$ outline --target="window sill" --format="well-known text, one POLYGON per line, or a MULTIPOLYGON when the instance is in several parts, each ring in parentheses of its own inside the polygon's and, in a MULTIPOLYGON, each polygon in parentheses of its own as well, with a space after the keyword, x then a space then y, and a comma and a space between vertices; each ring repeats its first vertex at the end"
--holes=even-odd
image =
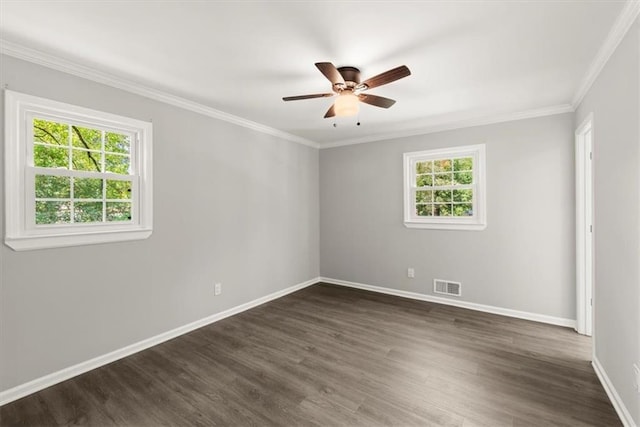
POLYGON ((454 230, 467 231, 481 231, 486 229, 487 224, 472 224, 464 223, 466 224, 456 223, 430 223, 409 221, 405 221, 404 224, 406 228, 425 229, 454 230))
POLYGON ((5 244, 16 251, 22 251, 53 248, 76 246, 137 240, 142 240, 148 238, 152 233, 152 229, 139 229, 135 230, 111 232, 104 232, 76 234, 54 235, 29 236, 19 237, 5 237, 5 244))

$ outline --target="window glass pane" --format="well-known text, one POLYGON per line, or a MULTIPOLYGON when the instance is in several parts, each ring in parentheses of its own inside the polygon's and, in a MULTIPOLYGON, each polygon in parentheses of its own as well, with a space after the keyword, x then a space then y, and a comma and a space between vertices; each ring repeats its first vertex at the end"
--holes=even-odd
POLYGON ((457 171, 471 171, 473 168, 473 158, 471 157, 464 157, 466 158, 462 158, 454 159, 454 170, 457 171))
POLYGON ((434 163, 434 172, 442 172, 451 171, 452 169, 452 161, 449 159, 444 159, 442 160, 435 160, 434 163))
POLYGON ((114 154, 105 154, 105 166, 106 172, 121 174, 129 174, 130 160, 129 156, 126 156, 114 154))
POLYGON ((419 216, 432 216, 433 214, 433 205, 431 204, 419 204, 421 205, 416 205, 416 215, 419 216))
POLYGON ((61 148, 38 145, 34 145, 34 166, 38 167, 61 168, 67 169, 69 161, 68 156, 68 148, 61 148))
POLYGON ((416 186, 419 187, 428 186, 432 186, 433 184, 433 175, 418 175, 416 179, 416 186))
POLYGON ((101 172, 101 158, 102 154, 98 152, 91 152, 83 150, 78 150, 74 149, 72 152, 72 164, 74 170, 90 171, 95 172, 101 172))
POLYGON ((36 201, 36 205, 35 220, 36 224, 45 224, 70 223, 70 202, 48 201, 36 201))
POLYGON ((417 191, 416 194, 416 202, 417 204, 421 203, 432 202, 433 200, 433 191, 427 190, 429 191, 417 191))
POLYGON ((74 178, 74 199, 102 199, 103 195, 103 188, 102 190, 103 183, 103 179, 87 178, 74 178))
POLYGON ((439 191, 435 191, 434 194, 434 198, 435 202, 443 202, 450 203, 452 200, 452 194, 451 190, 443 190, 439 191))
POLYGON ((456 216, 472 216, 473 214, 472 204, 468 203, 469 204, 454 204, 453 207, 453 215, 456 216))
POLYGON ((123 221, 127 221, 131 220, 131 203, 127 202, 107 202, 106 211, 106 219, 108 222, 123 221))
POLYGON ((68 146, 68 132, 69 128, 67 124, 60 123, 34 118, 33 121, 33 126, 34 142, 39 142, 49 144, 68 146))
POLYGON ((102 131, 95 129, 85 128, 77 126, 72 126, 72 144, 74 147, 83 148, 91 150, 102 150, 102 131))
POLYGON ((35 180, 35 198, 70 198, 70 177, 41 175, 36 175, 35 180))
POLYGON ((469 189, 465 189, 463 190, 453 190, 453 201, 456 202, 467 202, 471 203, 473 199, 473 190, 469 189))
POLYGON ((473 178, 473 173, 471 172, 457 172, 455 173, 454 174, 454 184, 472 184, 473 178))
POLYGON ((79 223, 94 222, 102 222, 102 216, 103 202, 74 202, 74 221, 79 223))
POLYGON ((438 186, 445 185, 451 185, 452 181, 452 174, 450 173, 446 173, 442 174, 435 174, 434 177, 434 185, 438 186))
POLYGON ((434 204, 434 216, 451 216, 452 214, 452 205, 450 204, 434 204))
POLYGON ((425 173, 431 173, 433 170, 433 161, 423 161, 425 162, 420 162, 416 163, 416 173, 420 174, 425 173))
POLYGON ((105 136, 105 151, 121 153, 126 154, 130 154, 130 137, 127 135, 112 133, 107 132, 105 136))
POLYGON ((107 180, 107 184, 106 195, 107 199, 131 199, 131 181, 111 180, 107 180))

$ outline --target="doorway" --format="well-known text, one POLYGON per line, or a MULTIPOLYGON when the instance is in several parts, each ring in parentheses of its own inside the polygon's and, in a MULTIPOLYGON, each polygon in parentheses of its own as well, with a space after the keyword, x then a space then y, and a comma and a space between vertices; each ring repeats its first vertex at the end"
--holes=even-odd
POLYGON ((593 239, 593 201, 594 197, 593 180, 593 113, 589 115, 577 129, 575 133, 576 155, 576 285, 577 305, 576 328, 578 333, 589 336, 593 335, 593 280, 594 262, 593 239))

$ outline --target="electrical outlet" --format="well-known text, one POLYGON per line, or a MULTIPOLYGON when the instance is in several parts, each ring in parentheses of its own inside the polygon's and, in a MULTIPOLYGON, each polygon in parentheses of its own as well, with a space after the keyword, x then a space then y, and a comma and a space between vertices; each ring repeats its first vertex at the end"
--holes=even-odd
POLYGON ((220 283, 215 283, 214 288, 214 295, 220 295, 222 292, 222 284, 220 283))
POLYGON ((636 364, 633 365, 634 377, 634 385, 637 392, 640 393, 640 367, 636 364))
POLYGON ((409 278, 413 278, 415 277, 415 273, 414 268, 408 268, 407 273, 407 277, 409 278))

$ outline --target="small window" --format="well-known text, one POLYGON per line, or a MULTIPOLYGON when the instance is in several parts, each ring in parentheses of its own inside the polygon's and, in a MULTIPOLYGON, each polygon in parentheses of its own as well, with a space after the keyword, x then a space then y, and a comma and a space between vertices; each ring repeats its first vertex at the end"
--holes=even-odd
POLYGON ((404 225, 411 228, 478 230, 486 229, 485 182, 485 145, 480 145, 414 152, 404 154, 404 225))
POLYGON ((151 140, 152 128, 150 123, 5 90, 7 136, 5 146, 7 177, 5 194, 7 226, 5 243, 16 250, 23 250, 141 239, 148 237, 152 230, 151 140))

